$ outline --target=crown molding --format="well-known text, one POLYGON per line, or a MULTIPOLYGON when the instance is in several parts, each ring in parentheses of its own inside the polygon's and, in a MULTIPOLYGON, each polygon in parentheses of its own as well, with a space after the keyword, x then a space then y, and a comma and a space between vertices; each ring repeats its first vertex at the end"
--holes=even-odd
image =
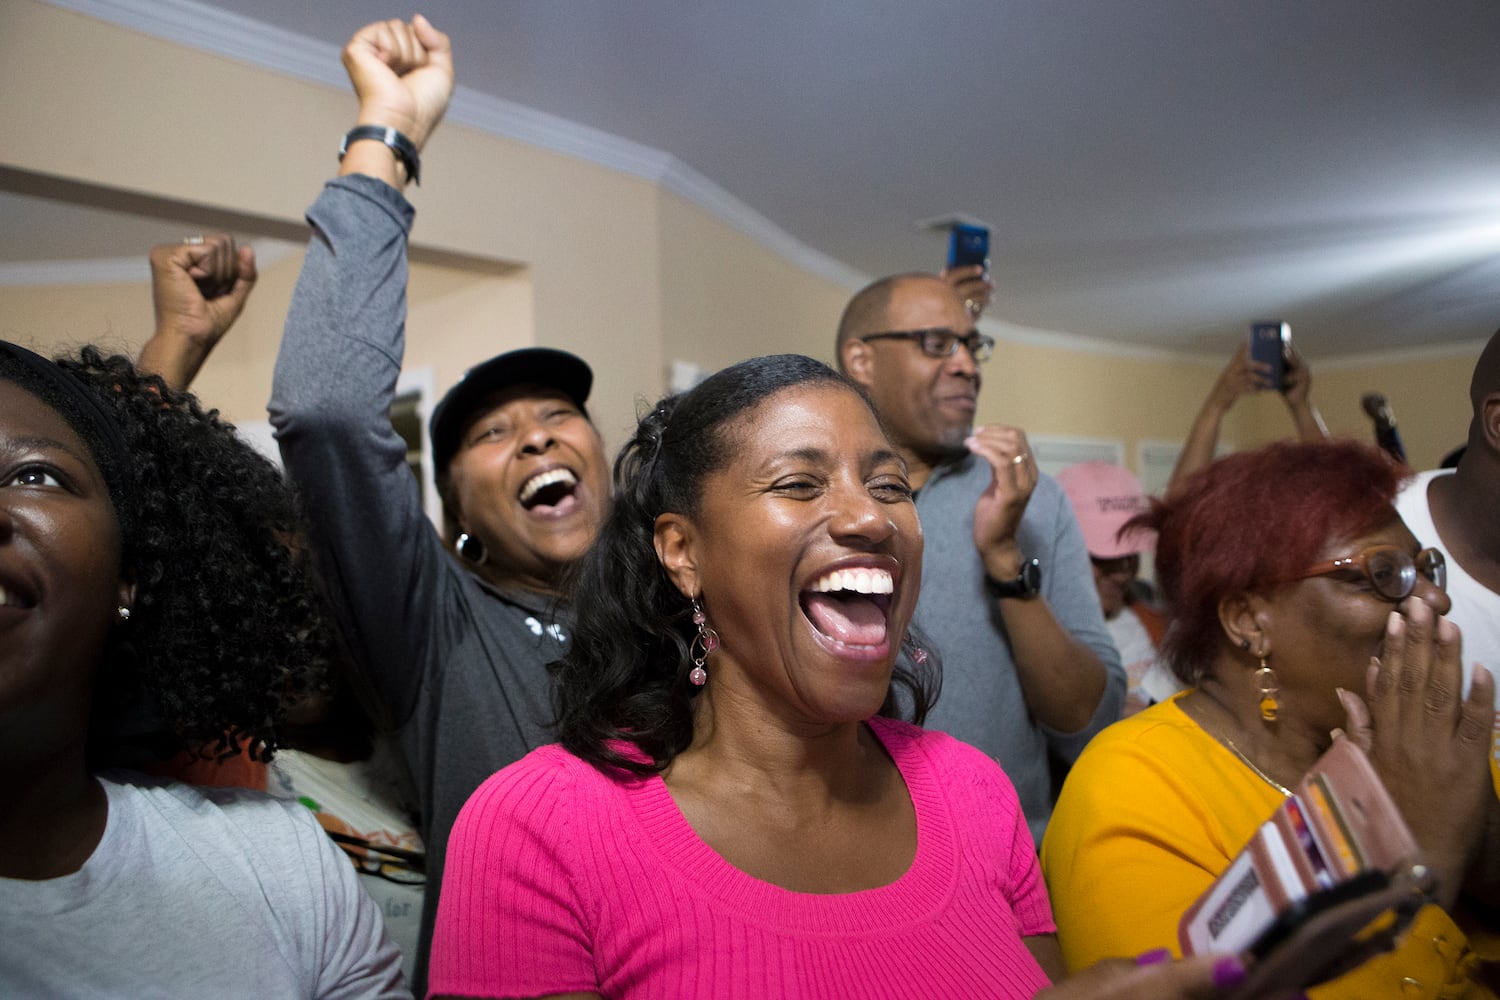
POLYGON ((852 293, 870 283, 873 278, 797 240, 770 220, 723 189, 703 175, 672 157, 667 168, 658 180, 663 188, 696 205, 789 262, 852 293))
MULTIPOLYGON (((457 86, 446 119, 500 138, 522 142, 653 182, 693 204, 795 266, 854 291, 871 279, 799 240, 669 153, 540 110, 457 86)), ((43 0, 49 4, 171 42, 342 91, 348 87, 338 47, 191 0, 43 0)))
MULTIPOLYGON (((694 169, 666 152, 511 101, 457 86, 446 119, 496 137, 525 143, 649 181, 694 205, 792 265, 852 292, 873 278, 804 243, 694 169)), ((348 87, 341 65, 339 48, 250 18, 189 0, 42 0, 49 4, 164 40, 342 91, 348 87)), ((1127 359, 1221 366, 1224 359, 1220 356, 1038 329, 988 318, 980 325, 1000 341, 1127 359)), ((144 278, 144 259, 63 261, 0 265, 0 286, 135 281, 144 278)), ((1477 355, 1484 341, 1357 354, 1317 360, 1320 370, 1330 371, 1374 365, 1477 355)))
MULTIPOLYGON (((853 293, 874 278, 798 240, 762 214, 669 153, 523 105, 481 93, 459 85, 445 118, 486 134, 539 147, 654 183, 767 249, 791 265, 853 293)), ((171 42, 342 91, 348 87, 336 46, 191 0, 42 0, 46 3, 171 42)), ((1086 336, 1035 329, 991 319, 982 326, 999 340, 1120 358, 1220 364, 1222 359, 1086 336)), ((57 275, 53 283, 89 280, 90 270, 79 262, 44 262, 26 266, 57 275)), ((124 265, 123 261, 100 261, 97 273, 110 275, 106 280, 123 280, 107 267, 124 265)), ((8 269, 0 268, 0 283, 8 269)))
MULTIPOLYGON (((1012 343, 1131 360, 1176 363, 1219 370, 1226 363, 1227 355, 1194 350, 1164 348, 1151 345, 1127 343, 1084 335, 1053 331, 1017 325, 998 319, 984 319, 978 326, 1001 343, 1012 343)), ((1481 339, 1454 343, 1447 343, 1323 356, 1307 356, 1321 374, 1383 366, 1460 359, 1477 359, 1489 341, 1481 339)))
POLYGON ((979 328, 994 337, 998 343, 1010 343, 1129 360, 1152 362, 1165 362, 1219 368, 1224 364, 1224 357, 1220 355, 1125 342, 1099 337, 1041 329, 1012 323, 998 318, 987 318, 980 321, 979 328))
POLYGON ((1389 365, 1394 365, 1455 359, 1477 360, 1487 345, 1487 340, 1482 339, 1455 343, 1437 344, 1406 348, 1354 353, 1317 360, 1318 372, 1331 372, 1389 365))
MULTIPOLYGON (((456 89, 445 118, 487 134, 532 145, 657 183, 670 169, 674 159, 669 153, 530 107, 481 93, 460 85, 456 89)), ((348 87, 341 73, 337 82, 341 87, 348 87)))
POLYGON ((337 47, 245 17, 188 0, 42 0, 48 4, 193 49, 204 51, 298 78, 341 88, 347 86, 337 47))

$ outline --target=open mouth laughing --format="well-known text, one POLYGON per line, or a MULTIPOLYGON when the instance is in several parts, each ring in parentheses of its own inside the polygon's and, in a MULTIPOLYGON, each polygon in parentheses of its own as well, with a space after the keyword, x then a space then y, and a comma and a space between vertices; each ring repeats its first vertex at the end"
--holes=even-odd
POLYGON ((894 577, 889 569, 870 566, 856 566, 830 570, 817 577, 800 595, 800 604, 805 616, 819 634, 843 650, 868 654, 883 652, 888 646, 888 620, 894 588, 894 577))
POLYGON ((576 474, 570 468, 558 466, 543 470, 532 475, 523 483, 517 495, 523 509, 537 516, 548 517, 560 517, 572 512, 578 505, 577 487, 579 482, 576 474))

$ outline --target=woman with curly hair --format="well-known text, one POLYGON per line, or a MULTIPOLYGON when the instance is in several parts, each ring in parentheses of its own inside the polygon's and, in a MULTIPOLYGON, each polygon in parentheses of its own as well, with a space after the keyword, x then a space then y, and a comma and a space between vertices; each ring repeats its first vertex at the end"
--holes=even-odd
POLYGON ((0 792, 0 994, 32 996, 404 996, 399 957, 349 865, 302 806, 242 791, 195 789, 117 769, 177 751, 270 758, 287 708, 318 689, 330 646, 314 595, 293 552, 296 509, 276 470, 194 399, 91 349, 54 363, 10 343, 0 344, 0 792))

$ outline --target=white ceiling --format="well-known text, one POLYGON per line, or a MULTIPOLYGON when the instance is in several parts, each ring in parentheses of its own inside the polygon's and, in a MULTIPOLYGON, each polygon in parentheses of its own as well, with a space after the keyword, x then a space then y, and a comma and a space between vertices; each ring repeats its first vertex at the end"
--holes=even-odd
MULTIPOLYGON (((992 223, 997 317, 1020 326, 1171 350, 1225 352, 1253 318, 1286 318, 1310 358, 1409 348, 1439 351, 1486 338, 1500 323, 1500 6, 1495 0, 978 0, 841 3, 813 0, 663 2, 606 0, 429 1, 423 11, 454 37, 460 82, 473 99, 499 98, 603 131, 602 143, 651 157, 737 211, 761 239, 807 253, 845 281, 940 264, 943 240, 914 226, 916 220, 957 210, 992 223)), ((171 38, 217 8, 214 17, 246 17, 314 40, 305 51, 325 60, 361 23, 394 12, 364 0, 166 0, 56 0, 89 13, 146 6, 171 38)), ((8 254, 25 243, 0 203, 10 233, 8 254)))

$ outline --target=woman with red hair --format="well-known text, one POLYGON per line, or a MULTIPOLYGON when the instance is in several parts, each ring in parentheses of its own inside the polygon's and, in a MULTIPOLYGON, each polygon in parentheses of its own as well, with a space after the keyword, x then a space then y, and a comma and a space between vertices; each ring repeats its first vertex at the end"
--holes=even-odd
POLYGON ((1467 698, 1461 696, 1459 629, 1448 621, 1442 556, 1421 548, 1392 506, 1403 472, 1379 451, 1352 442, 1284 443, 1224 458, 1183 481, 1136 521, 1158 532, 1156 573, 1171 624, 1161 650, 1188 690, 1111 727, 1097 737, 1071 770, 1041 854, 1067 965, 1076 970, 1101 958, 1165 946, 1176 952, 1179 917, 1209 886, 1332 742, 1334 729, 1373 726, 1372 759, 1439 879, 1437 902, 1422 909, 1401 947, 1312 992, 1315 997, 1489 997, 1463 933, 1448 915, 1479 841, 1489 794, 1487 768, 1494 680, 1478 670, 1467 698))

